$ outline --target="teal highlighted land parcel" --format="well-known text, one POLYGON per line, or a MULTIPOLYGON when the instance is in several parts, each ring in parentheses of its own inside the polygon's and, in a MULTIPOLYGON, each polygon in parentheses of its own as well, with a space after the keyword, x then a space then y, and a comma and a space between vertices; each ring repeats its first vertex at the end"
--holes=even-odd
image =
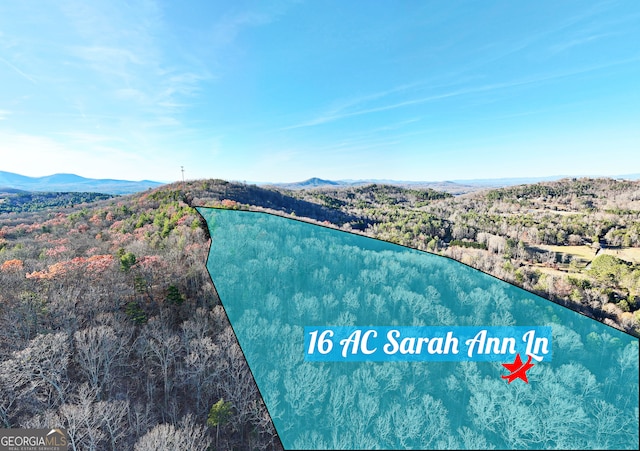
POLYGON ((265 213, 234 210, 199 208, 209 227, 212 241, 207 267, 285 449, 638 449, 638 400, 639 364, 638 339, 449 259, 361 236, 265 213), (408 355, 418 351, 435 355, 463 347, 462 330, 473 330, 475 352, 504 353, 504 360, 480 361, 439 361, 435 359, 367 360, 367 352, 385 353, 385 343, 373 339, 393 338, 388 351, 408 355), (550 338, 540 334, 538 350, 524 352, 507 338, 490 343, 492 330, 512 330, 515 343, 529 330, 552 331, 550 338), (307 353, 331 352, 335 348, 364 358, 309 359, 307 353), (552 351, 553 359, 545 359, 547 345, 552 351))

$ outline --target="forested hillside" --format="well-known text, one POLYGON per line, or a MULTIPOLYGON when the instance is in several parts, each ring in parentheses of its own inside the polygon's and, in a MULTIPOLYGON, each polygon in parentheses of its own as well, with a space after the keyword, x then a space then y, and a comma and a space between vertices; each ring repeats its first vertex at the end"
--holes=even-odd
POLYGON ((68 429, 74 449, 155 449, 159 438, 170 436, 179 444, 178 449, 207 449, 208 444, 217 441, 219 449, 272 449, 278 445, 269 419, 205 269, 209 241, 196 212, 181 200, 183 192, 175 186, 137 195, 104 200, 82 208, 0 215, 0 422, 3 427, 46 427, 56 423, 68 429), (207 418, 215 403, 211 423, 207 427, 207 418))
POLYGON ((418 195, 411 190, 394 187, 371 186, 364 188, 336 190, 310 190, 298 192, 301 198, 333 206, 370 224, 366 234, 382 239, 448 256, 638 336, 640 322, 640 182, 605 179, 564 179, 559 181, 497 189, 455 197, 428 191, 418 195))
POLYGON ((277 438, 205 268, 209 241, 207 229, 192 206, 222 206, 228 208, 260 208, 301 217, 452 257, 637 335, 640 321, 640 182, 580 179, 515 187, 455 197, 435 191, 374 185, 365 187, 288 191, 210 180, 173 184, 139 194, 99 200, 90 204, 64 203, 63 207, 34 211, 25 204, 22 212, 0 213, 0 423, 4 427, 46 427, 56 423, 68 429, 74 449, 154 449, 154 442, 169 435, 186 449, 207 449, 210 443, 220 449, 278 449, 277 438))
POLYGON ((100 200, 108 199, 115 196, 108 194, 85 192, 30 192, 12 189, 0 188, 0 213, 23 212, 31 212, 54 208, 58 209, 66 207, 73 207, 80 204, 94 202, 100 200))

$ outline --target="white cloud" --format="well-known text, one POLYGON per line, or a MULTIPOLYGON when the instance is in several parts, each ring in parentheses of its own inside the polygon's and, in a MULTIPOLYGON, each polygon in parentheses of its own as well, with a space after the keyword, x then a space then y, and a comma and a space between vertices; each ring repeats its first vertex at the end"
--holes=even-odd
POLYGON ((2 154, 2 170, 30 176, 42 176, 57 173, 74 173, 87 177, 95 177, 102 178, 106 177, 119 178, 152 178, 151 173, 144 170, 148 160, 138 155, 111 145, 114 139, 105 136, 80 133, 63 135, 60 139, 22 133, 0 131, 0 154, 2 154))
MULTIPOLYGON (((518 87, 539 84, 580 74, 588 73, 611 67, 632 63, 640 61, 640 57, 634 57, 590 66, 584 66, 573 70, 542 73, 523 78, 503 82, 484 85, 461 87, 427 96, 412 98, 371 107, 347 111, 340 109, 335 109, 307 121, 281 128, 281 131, 315 126, 352 117, 398 109, 410 106, 434 102, 450 98, 473 94, 486 93, 518 87)), ((380 95, 371 95, 364 98, 368 99, 384 98, 388 94, 397 90, 390 90, 380 95)), ((358 102, 353 102, 349 106, 357 106, 358 102)))
POLYGON ((21 70, 13 64, 7 60, 1 57, 0 56, 0 61, 2 62, 10 68, 16 73, 29 81, 34 84, 37 84, 34 78, 21 70))

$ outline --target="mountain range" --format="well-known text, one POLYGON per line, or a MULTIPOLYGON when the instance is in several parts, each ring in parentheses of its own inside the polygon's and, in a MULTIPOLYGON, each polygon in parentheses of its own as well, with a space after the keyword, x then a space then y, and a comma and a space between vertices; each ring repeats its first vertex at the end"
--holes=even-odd
POLYGON ((0 171, 0 190, 5 192, 10 189, 15 189, 34 192, 94 192, 118 195, 135 193, 163 185, 163 183, 147 180, 137 181, 133 181, 110 179, 95 179, 82 177, 74 174, 56 174, 40 177, 31 177, 3 171, 0 171))
MULTIPOLYGON (((565 178, 577 178, 576 176, 558 175, 557 176, 537 177, 503 178, 462 180, 442 181, 405 181, 382 179, 350 180, 342 180, 334 181, 314 177, 300 182, 286 183, 261 183, 257 185, 272 186, 291 190, 361 186, 371 184, 384 184, 412 188, 430 188, 438 191, 442 191, 457 195, 489 188, 499 188, 511 186, 559 180, 565 178)), ((605 178, 633 180, 640 180, 640 174, 629 174, 618 176, 609 176, 605 178)), ((605 176, 589 176, 593 178, 600 178, 605 176)))
MULTIPOLYGON (((87 178, 73 174, 56 174, 40 177, 31 177, 4 171, 0 171, 0 191, 7 193, 13 190, 21 190, 35 192, 92 192, 116 195, 131 194, 164 185, 165 183, 150 180, 134 181, 111 179, 99 179, 87 178)), ((251 183, 256 185, 294 190, 321 188, 332 188, 362 186, 372 184, 382 184, 413 188, 432 189, 457 195, 489 188, 498 188, 517 185, 559 180, 563 178, 575 178, 575 176, 558 175, 544 177, 479 179, 467 180, 437 181, 407 181, 383 179, 343 180, 331 180, 314 177, 300 182, 284 183, 251 183)), ((607 178, 636 180, 640 179, 640 174, 629 174, 618 176, 611 176, 607 178)))
POLYGON ((373 184, 378 184, 393 185, 403 187, 430 189, 447 192, 451 194, 457 195, 484 189, 492 186, 490 185, 474 185, 449 181, 431 182, 402 181, 383 179, 345 180, 333 181, 314 177, 300 182, 286 183, 264 183, 258 185, 269 186, 291 190, 295 190, 321 188, 332 188, 361 186, 373 184))

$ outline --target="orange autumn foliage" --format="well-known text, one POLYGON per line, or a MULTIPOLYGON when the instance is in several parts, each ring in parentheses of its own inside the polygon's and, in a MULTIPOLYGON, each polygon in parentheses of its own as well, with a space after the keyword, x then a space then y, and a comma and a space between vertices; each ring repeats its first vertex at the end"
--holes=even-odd
POLYGON ((221 202, 222 206, 226 208, 233 209, 237 208, 241 205, 237 202, 232 200, 227 199, 223 199, 221 202))
POLYGON ((18 271, 23 269, 23 261, 18 259, 11 259, 13 260, 8 260, 4 262, 0 268, 3 271, 18 271))
POLYGON ((111 255, 95 255, 88 258, 82 257, 77 257, 71 260, 67 261, 58 262, 51 265, 46 269, 41 271, 36 271, 26 274, 26 278, 31 279, 52 279, 56 277, 64 275, 71 271, 82 270, 93 273, 99 273, 108 269, 113 265, 115 258, 111 255))

